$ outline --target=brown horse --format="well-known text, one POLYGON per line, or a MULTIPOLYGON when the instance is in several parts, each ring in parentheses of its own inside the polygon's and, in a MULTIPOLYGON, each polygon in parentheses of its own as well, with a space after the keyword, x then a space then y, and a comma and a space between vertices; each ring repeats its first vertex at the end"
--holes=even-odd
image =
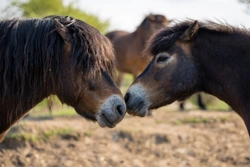
POLYGON ((77 113, 89 120, 97 121, 100 126, 105 127, 113 127, 122 120, 125 114, 126 107, 120 91, 113 80, 115 68, 115 61, 111 44, 107 38, 99 33, 96 29, 90 26, 84 22, 70 17, 53 16, 42 19, 15 20, 0 20, 0 90, 1 94, 0 99, 0 141, 3 140, 9 128, 22 117, 32 108, 46 97, 53 94, 58 96, 62 103, 65 103, 75 108, 77 113))
POLYGON ((134 82, 128 90, 125 96, 125 100, 127 104, 128 112, 133 115, 145 116, 148 110, 157 108, 171 103, 176 100, 181 100, 185 99, 194 93, 202 91, 217 97, 232 107, 243 119, 250 135, 250 115, 249 111, 250 105, 250 77, 249 73, 250 69, 250 32, 245 29, 238 28, 227 25, 219 24, 212 22, 203 23, 196 21, 186 21, 161 31, 154 36, 150 41, 145 51, 145 55, 153 55, 152 61, 134 82))
MULTIPOLYGON (((151 14, 146 16, 142 22, 134 32, 130 33, 126 31, 113 31, 106 34, 106 35, 112 42, 114 46, 115 54, 117 61, 117 68, 119 72, 118 75, 118 84, 120 87, 124 74, 125 73, 131 73, 135 79, 145 68, 149 63, 151 61, 151 57, 143 57, 142 52, 148 39, 149 39, 152 34, 158 31, 162 28, 167 27, 172 20, 168 20, 165 16, 161 15, 155 15, 151 14)), ((206 110, 206 107, 202 100, 201 94, 197 94, 197 104, 201 109, 206 110)), ((180 103, 180 109, 184 111, 184 101, 180 103)))
POLYGON ((117 61, 117 68, 119 72, 118 77, 118 86, 121 83, 123 76, 124 73, 129 73, 133 75, 134 79, 141 73, 148 64, 150 62, 151 58, 143 58, 141 54, 145 46, 146 41, 148 40, 151 35, 160 29, 166 27, 170 22, 170 20, 167 20, 165 16, 161 15, 157 15, 149 14, 149 15, 145 17, 141 24, 139 25, 135 31, 131 33, 124 31, 113 31, 106 34, 106 38, 107 36, 112 42, 114 46, 115 54, 117 61))

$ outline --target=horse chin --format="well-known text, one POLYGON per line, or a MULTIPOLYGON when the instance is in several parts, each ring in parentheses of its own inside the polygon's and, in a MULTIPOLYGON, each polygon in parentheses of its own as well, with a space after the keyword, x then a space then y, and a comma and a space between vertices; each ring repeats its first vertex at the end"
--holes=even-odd
POLYGON ((90 121, 96 122, 97 120, 95 116, 89 114, 77 112, 79 115, 90 121))
POLYGON ((145 117, 148 113, 148 110, 139 110, 141 111, 131 112, 128 111, 129 114, 133 116, 145 117))
POLYGON ((165 98, 164 101, 158 101, 154 103, 150 103, 152 104, 147 108, 150 110, 157 109, 166 105, 168 105, 174 102, 176 99, 171 98, 171 96, 169 96, 165 98))
POLYGON ((86 119, 90 121, 96 122, 97 121, 96 114, 92 112, 88 111, 81 106, 82 105, 76 105, 78 106, 74 107, 76 112, 81 116, 86 119))
POLYGON ((98 114, 97 119, 97 123, 98 123, 100 127, 104 127, 113 128, 117 125, 116 124, 111 122, 108 117, 104 114, 98 114))
POLYGON ((86 119, 91 121, 96 122, 98 123, 100 127, 106 127, 113 128, 117 125, 111 122, 110 121, 106 115, 101 112, 100 112, 97 114, 91 114, 87 112, 83 112, 81 109, 81 112, 78 112, 79 110, 77 112, 77 113, 86 119))
POLYGON ((148 107, 147 103, 142 102, 142 103, 139 104, 135 109, 126 111, 129 112, 127 113, 133 116, 137 116, 142 117, 146 116, 148 113, 148 107))

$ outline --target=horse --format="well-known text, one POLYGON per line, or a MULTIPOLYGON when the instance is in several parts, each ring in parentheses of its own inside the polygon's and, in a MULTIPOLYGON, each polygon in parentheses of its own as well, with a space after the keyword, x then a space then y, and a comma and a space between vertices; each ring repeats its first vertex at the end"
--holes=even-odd
POLYGON ((224 23, 216 23, 212 21, 187 20, 176 24, 170 28, 167 28, 157 33, 150 39, 144 52, 146 56, 152 56, 152 60, 143 72, 137 78, 129 88, 124 96, 127 107, 127 113, 143 117, 146 115, 149 109, 155 109, 173 102, 177 100, 182 100, 187 98, 197 92, 204 92, 217 97, 221 100, 225 102, 235 110, 243 120, 250 136, 250 115, 249 111, 250 105, 250 77, 249 73, 250 69, 250 31, 244 28, 235 27, 224 23))
POLYGON ((97 122, 102 127, 114 128, 123 118, 126 112, 126 106, 121 92, 115 82, 115 59, 112 46, 109 40, 96 29, 84 22, 69 16, 49 16, 42 19, 22 19, 0 20, 0 90, 1 94, 0 99, 0 141, 3 141, 9 129, 19 120, 24 116, 37 104, 50 95, 55 95, 59 98, 61 102, 73 107, 77 113, 88 120, 97 122))
POLYGON ((131 32, 116 30, 117 31, 112 31, 106 34, 106 36, 110 39, 113 44, 115 52, 115 56, 117 60, 117 70, 119 71, 118 76, 118 85, 120 86, 121 83, 124 75, 124 73, 129 73, 133 75, 134 79, 141 73, 150 61, 152 59, 148 58, 142 57, 142 52, 145 46, 146 41, 148 40, 151 35, 160 29, 166 27, 172 21, 167 19, 164 15, 156 14, 150 14, 145 17, 141 23, 134 32, 130 33, 131 32))
MULTIPOLYGON (((163 15, 157 14, 150 14, 145 17, 141 23, 134 32, 130 33, 131 32, 117 30, 107 33, 106 36, 110 39, 113 44, 115 52, 115 56, 117 60, 118 80, 117 84, 120 86, 124 76, 124 73, 128 73, 132 74, 134 79, 142 72, 152 59, 149 57, 143 57, 142 52, 148 39, 156 32, 163 28, 167 27, 173 21, 168 19, 163 15)), ((197 104, 202 110, 206 110, 206 107, 202 100, 201 94, 197 94, 197 104)), ((184 101, 180 103, 180 110, 184 111, 184 101)))

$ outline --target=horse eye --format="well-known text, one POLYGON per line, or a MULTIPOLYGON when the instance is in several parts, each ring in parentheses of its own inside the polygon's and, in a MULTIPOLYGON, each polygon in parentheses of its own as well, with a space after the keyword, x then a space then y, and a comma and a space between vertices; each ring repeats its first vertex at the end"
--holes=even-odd
POLYGON ((169 57, 165 55, 161 55, 163 56, 159 56, 157 60, 157 63, 162 63, 168 60, 169 57))

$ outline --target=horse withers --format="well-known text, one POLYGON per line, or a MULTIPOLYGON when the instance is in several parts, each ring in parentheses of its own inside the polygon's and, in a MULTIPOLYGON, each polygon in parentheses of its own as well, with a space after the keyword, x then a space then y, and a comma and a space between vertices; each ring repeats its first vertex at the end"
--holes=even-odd
POLYGON ((232 107, 243 119, 250 135, 250 77, 249 73, 250 69, 250 32, 245 29, 237 28, 232 26, 210 22, 201 22, 189 20, 179 23, 172 27, 161 31, 152 37, 144 53, 153 57, 151 62, 130 87, 125 95, 125 99, 129 113, 133 115, 145 116, 149 109, 154 109, 171 103, 177 100, 182 100, 187 98, 194 93, 202 91, 217 97, 232 107))
POLYGON ((97 30, 84 22, 71 17, 51 16, 43 19, 14 20, 0 20, 0 90, 1 94, 0 99, 0 141, 2 141, 11 126, 15 123, 37 104, 50 95, 57 95, 61 102, 74 107, 77 113, 89 120, 96 121, 102 127, 113 127, 122 120, 126 112, 126 106, 118 86, 114 83, 115 59, 110 41, 97 30))

